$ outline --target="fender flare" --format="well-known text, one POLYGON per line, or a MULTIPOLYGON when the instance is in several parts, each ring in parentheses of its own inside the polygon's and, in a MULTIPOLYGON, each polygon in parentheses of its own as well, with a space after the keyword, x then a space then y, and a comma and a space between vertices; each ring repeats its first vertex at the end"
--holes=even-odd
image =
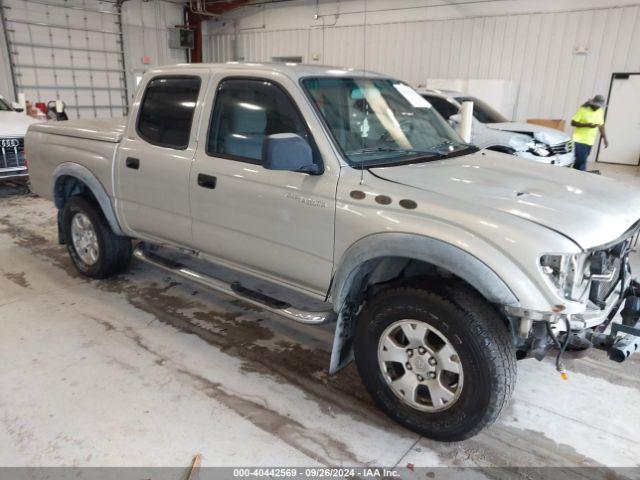
POLYGON ((114 233, 118 235, 125 236, 125 235, 118 222, 111 200, 104 187, 95 175, 87 168, 77 163, 71 162, 66 162, 57 166, 53 173, 53 197, 56 207, 60 210, 64 207, 65 199, 63 195, 59 192, 59 179, 64 176, 73 177, 80 181, 89 189, 96 199, 110 226, 114 233))
POLYGON ((379 233, 365 237, 354 244, 345 252, 341 263, 335 274, 331 292, 335 310, 339 311, 345 303, 352 284, 356 279, 360 268, 365 262, 384 257, 400 257, 418 260, 434 265, 459 277, 471 285, 490 302, 503 305, 515 306, 519 305, 519 300, 497 273, 476 257, 458 247, 446 242, 422 235, 403 233, 379 233))

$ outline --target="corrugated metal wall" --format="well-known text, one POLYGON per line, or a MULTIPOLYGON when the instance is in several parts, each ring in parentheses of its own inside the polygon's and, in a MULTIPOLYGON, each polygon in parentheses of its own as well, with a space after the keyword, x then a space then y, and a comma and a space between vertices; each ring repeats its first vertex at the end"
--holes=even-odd
POLYGON ((146 2, 139 0, 130 0, 123 4, 122 13, 125 60, 130 99, 132 97, 136 86, 135 77, 152 67, 186 62, 186 50, 169 48, 169 29, 184 23, 183 16, 183 7, 177 4, 160 1, 146 2), (143 57, 149 57, 149 64, 143 63, 143 57))
POLYGON ((321 63, 361 68, 366 57, 366 68, 387 73, 417 85, 429 78, 507 79, 515 81, 519 90, 515 118, 569 118, 580 103, 595 93, 607 93, 611 72, 616 71, 640 71, 640 5, 623 7, 599 8, 581 11, 538 13, 381 24, 364 26, 328 27, 271 31, 257 30, 211 35, 208 39, 208 50, 211 61, 225 61, 238 57, 248 61, 270 61, 271 57, 301 55, 307 63, 313 63, 312 54, 320 53, 321 63), (574 53, 575 46, 589 47, 588 55, 574 53))

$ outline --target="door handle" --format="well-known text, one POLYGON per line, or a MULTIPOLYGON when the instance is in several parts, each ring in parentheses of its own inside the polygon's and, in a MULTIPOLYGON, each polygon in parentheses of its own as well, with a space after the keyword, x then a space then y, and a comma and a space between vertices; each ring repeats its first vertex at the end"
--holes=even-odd
POLYGON ((138 170, 140 165, 140 161, 138 158, 128 157, 127 156, 125 163, 127 168, 138 170))
POLYGON ((197 178, 197 182, 199 186, 204 188, 211 189, 215 189, 217 181, 216 177, 200 173, 197 178))

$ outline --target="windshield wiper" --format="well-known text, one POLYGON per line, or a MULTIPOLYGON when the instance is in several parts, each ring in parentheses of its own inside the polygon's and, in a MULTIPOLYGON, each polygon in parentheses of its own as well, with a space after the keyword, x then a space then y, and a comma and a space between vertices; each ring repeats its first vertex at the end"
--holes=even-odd
MULTIPOLYGON (((453 144, 449 139, 428 149, 423 150, 407 149, 388 147, 370 147, 345 153, 349 156, 369 153, 386 152, 398 152, 396 153, 407 155, 406 160, 389 162, 390 158, 366 160, 367 165, 361 164, 358 168, 370 168, 379 167, 385 165, 392 165, 410 163, 414 163, 418 161, 433 161, 471 153, 479 149, 471 144, 463 143, 459 143, 453 144), (444 149, 441 147, 453 145, 453 149, 444 149)), ((360 162, 354 159, 354 164, 360 162)))
POLYGON ((457 156, 464 152, 468 150, 472 151, 476 151, 478 149, 474 145, 466 143, 454 143, 450 140, 446 140, 433 146, 424 152, 433 153, 437 155, 441 158, 446 158, 453 155, 457 156))
POLYGON ((438 144, 436 144, 430 147, 430 150, 434 150, 439 149, 442 147, 446 147, 454 144, 453 143, 451 140, 447 139, 438 144))
POLYGON ((368 148, 363 148, 349 152, 347 152, 347 155, 352 155, 372 153, 383 152, 395 152, 407 154, 418 154, 423 152, 418 150, 398 148, 388 147, 366 147, 368 148))

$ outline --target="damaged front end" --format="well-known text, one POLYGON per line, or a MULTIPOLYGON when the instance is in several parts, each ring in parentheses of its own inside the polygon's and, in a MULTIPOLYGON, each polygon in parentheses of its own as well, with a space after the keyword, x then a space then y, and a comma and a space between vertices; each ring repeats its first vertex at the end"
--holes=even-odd
POLYGON ((556 141, 544 132, 538 132, 530 134, 522 132, 513 132, 518 134, 509 139, 509 144, 516 155, 527 159, 559 166, 569 166, 573 165, 575 159, 573 149, 573 142, 569 140, 556 141))
POLYGON ((550 312, 541 312, 511 307, 505 309, 513 324, 519 326, 516 335, 516 346, 519 358, 533 357, 540 360, 549 355, 555 355, 557 369, 563 373, 562 359, 566 357, 576 358, 584 356, 592 348, 605 350, 611 360, 622 362, 640 349, 640 283, 632 279, 628 256, 637 241, 640 225, 636 225, 621 238, 612 243, 592 250, 582 255, 546 255, 541 258, 540 265, 551 286, 568 299, 586 303, 587 307, 584 312, 576 314, 565 314, 563 305, 558 305, 550 312), (613 321, 619 311, 622 315, 621 324, 613 321))
POLYGON ((610 334, 594 330, 588 332, 588 339, 595 348, 607 351, 610 359, 617 362, 623 362, 640 349, 640 295, 640 284, 634 280, 628 289, 624 307, 621 312, 622 322, 611 324, 610 334))

